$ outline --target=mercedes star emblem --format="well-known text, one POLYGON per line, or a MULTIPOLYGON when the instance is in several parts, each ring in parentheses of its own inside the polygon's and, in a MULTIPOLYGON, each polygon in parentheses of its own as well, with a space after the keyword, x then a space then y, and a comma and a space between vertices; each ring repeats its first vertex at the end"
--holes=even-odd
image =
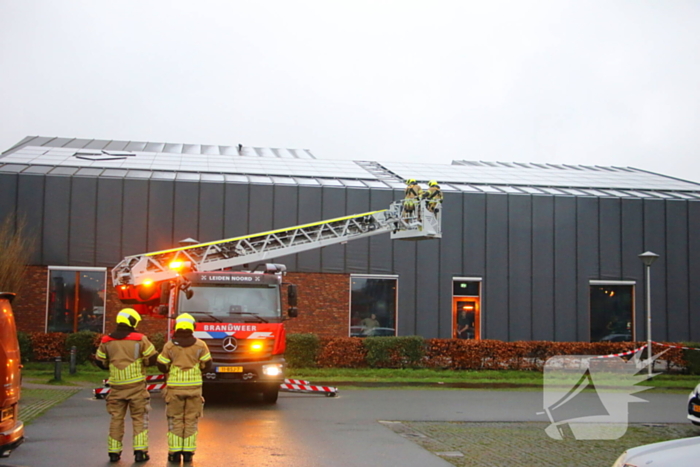
POLYGON ((223 349, 228 352, 232 352, 236 350, 238 344, 236 338, 232 336, 228 336, 223 340, 222 345, 223 349))

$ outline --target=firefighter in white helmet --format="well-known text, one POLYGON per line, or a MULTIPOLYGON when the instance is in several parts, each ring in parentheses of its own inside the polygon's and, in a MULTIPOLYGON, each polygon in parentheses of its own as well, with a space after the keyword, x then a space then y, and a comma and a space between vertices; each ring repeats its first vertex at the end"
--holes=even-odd
POLYGON ((167 383, 165 391, 166 413, 168 424, 168 461, 179 462, 181 457, 184 462, 191 462, 196 448, 197 429, 198 419, 203 411, 202 384, 202 372, 208 372, 212 366, 212 359, 206 343, 192 335, 195 328, 195 319, 189 313, 183 313, 176 318, 175 331, 171 340, 167 342, 157 360, 158 368, 167 375, 167 383))
POLYGON ((110 392, 106 399, 107 412, 112 416, 108 435, 108 454, 111 462, 120 461, 125 424, 124 420, 128 409, 132 418, 133 432, 133 445, 135 462, 143 462, 149 460, 148 451, 148 414, 150 410, 150 397, 145 384, 145 367, 154 365, 158 354, 155 348, 145 335, 134 331, 141 319, 139 313, 129 307, 118 312, 116 319, 117 326, 115 331, 103 337, 96 353, 96 362, 99 367, 109 370, 110 392))

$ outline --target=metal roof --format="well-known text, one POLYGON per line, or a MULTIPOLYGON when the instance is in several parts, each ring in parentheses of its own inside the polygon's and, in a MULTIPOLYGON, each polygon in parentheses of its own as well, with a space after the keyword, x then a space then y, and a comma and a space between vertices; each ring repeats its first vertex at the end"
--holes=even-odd
POLYGON ((63 176, 123 178, 190 181, 396 189, 404 188, 403 179, 415 178, 422 182, 438 179, 444 192, 473 192, 509 194, 680 199, 700 199, 700 184, 633 168, 549 164, 472 161, 461 160, 445 164, 364 161, 318 160, 307 150, 278 149, 190 144, 155 143, 40 137, 27 137, 0 156, 0 172, 9 173, 44 174, 63 176))

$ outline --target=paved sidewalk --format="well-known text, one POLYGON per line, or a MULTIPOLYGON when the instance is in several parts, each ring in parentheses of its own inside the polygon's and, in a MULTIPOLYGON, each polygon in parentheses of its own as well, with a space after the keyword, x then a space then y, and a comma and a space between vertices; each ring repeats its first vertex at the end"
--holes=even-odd
POLYGON ((381 422, 389 429, 458 467, 488 467, 506 465, 525 467, 563 467, 610 466, 624 450, 635 446, 667 440, 700 435, 699 430, 690 424, 634 424, 629 426, 626 434, 617 440, 577 440, 573 439, 555 440, 548 437, 544 430, 549 424, 537 422, 508 423, 424 422, 381 422))
POLYGON ((83 388, 80 387, 40 384, 24 382, 22 385, 21 399, 19 404, 20 408, 19 419, 27 424, 55 405, 65 400, 78 392, 83 388))

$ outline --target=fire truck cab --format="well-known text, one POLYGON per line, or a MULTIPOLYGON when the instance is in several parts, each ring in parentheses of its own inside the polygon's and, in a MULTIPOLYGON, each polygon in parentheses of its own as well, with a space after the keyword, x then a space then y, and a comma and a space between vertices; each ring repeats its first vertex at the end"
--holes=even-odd
POLYGON ((214 365, 212 371, 203 375, 205 386, 213 384, 224 385, 235 391, 261 392, 266 403, 276 403, 280 384, 284 382, 285 362, 284 358, 285 342, 285 332, 283 323, 288 317, 296 317, 296 285, 287 284, 289 310, 283 314, 281 296, 284 265, 267 264, 262 272, 192 272, 183 274, 181 281, 187 284, 187 288, 173 287, 179 292, 169 297, 170 303, 168 310, 175 310, 169 316, 171 329, 175 317, 182 313, 190 313, 196 320, 194 336, 206 342, 211 352, 214 365))

